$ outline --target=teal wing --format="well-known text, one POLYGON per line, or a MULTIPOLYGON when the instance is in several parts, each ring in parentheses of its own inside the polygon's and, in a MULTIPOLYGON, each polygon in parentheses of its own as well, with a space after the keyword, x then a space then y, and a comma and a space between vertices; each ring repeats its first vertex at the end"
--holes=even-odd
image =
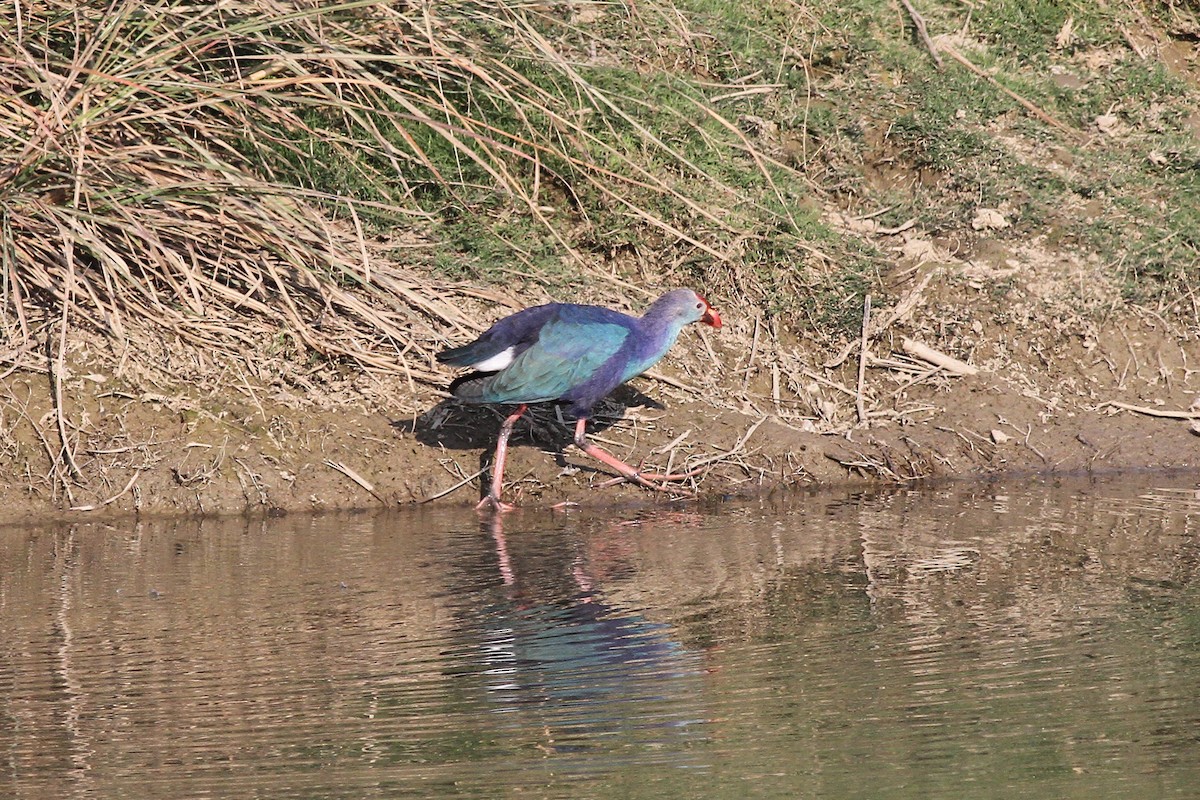
POLYGON ((480 399, 484 402, 501 403, 539 402, 560 399, 572 389, 586 383, 600 368, 617 355, 630 332, 627 326, 613 322, 602 322, 594 320, 565 320, 560 318, 550 321, 542 328, 537 342, 519 355, 509 366, 489 379, 480 399))

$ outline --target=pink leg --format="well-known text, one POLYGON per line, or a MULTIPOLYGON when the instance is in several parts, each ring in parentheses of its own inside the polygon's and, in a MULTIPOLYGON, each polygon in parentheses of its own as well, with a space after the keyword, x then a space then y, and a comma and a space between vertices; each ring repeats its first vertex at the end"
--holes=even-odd
POLYGON ((492 478, 489 493, 479 503, 476 508, 480 510, 487 506, 501 512, 513 510, 513 506, 501 501, 502 482, 507 453, 508 441, 515 423, 524 413, 527 409, 527 404, 520 404, 514 413, 507 417, 500 428, 492 469, 492 478))
POLYGON ((505 586, 512 586, 515 582, 515 573, 512 566, 503 529, 503 515, 493 515, 488 523, 495 543, 501 576, 505 586))
POLYGON ((577 422, 574 440, 575 445, 586 454, 614 469, 626 480, 637 483, 646 488, 667 493, 680 494, 693 494, 685 488, 663 485, 668 482, 683 480, 700 473, 700 469, 678 474, 668 474, 642 473, 599 447, 587 441, 585 431, 587 418, 580 418, 577 422))

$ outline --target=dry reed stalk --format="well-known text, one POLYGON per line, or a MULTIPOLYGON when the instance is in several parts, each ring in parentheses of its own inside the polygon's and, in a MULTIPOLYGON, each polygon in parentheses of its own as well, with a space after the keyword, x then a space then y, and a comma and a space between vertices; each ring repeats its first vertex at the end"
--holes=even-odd
MULTIPOLYGON (((438 213, 418 197, 433 190, 469 215, 493 202, 539 221, 582 269, 600 270, 547 209, 559 201, 586 225, 596 202, 667 243, 685 272, 695 258, 719 265, 715 280, 738 281, 730 265, 757 241, 722 204, 763 206, 644 121, 657 108, 607 90, 537 24, 537 10, 518 4, 473 7, 480 23, 502 33, 507 47, 491 49, 463 32, 460 7, 354 2, 323 8, 260 0, 197 7, 177 0, 37 1, 24 5, 19 30, 0 30, 0 121, 0 333, 10 345, 0 357, 49 372, 55 384, 59 443, 33 425, 52 465, 51 486, 72 504, 73 440, 61 390, 69 336, 87 326, 128 346, 148 333, 245 360, 245 386, 279 342, 324 357, 306 378, 334 361, 435 386, 446 381, 432 356, 445 342, 482 329, 478 304, 521 305, 504 293, 435 278, 377 239, 387 225, 413 226, 414 238, 438 213), (308 168, 325 160, 345 165, 344 184, 323 190, 308 168), (511 54, 536 62, 545 75, 537 82, 509 63, 511 54), (58 333, 56 359, 31 342, 58 333), (638 146, 624 151, 616 144, 630 137, 638 146)), ((713 149, 737 152, 772 196, 778 228, 794 230, 797 224, 778 175, 794 169, 760 151, 712 99, 774 89, 745 83, 691 94, 694 111, 673 112, 713 149)), ((745 381, 761 353, 780 352, 778 336, 756 326, 745 381)), ((224 451, 211 464, 175 478, 183 485, 207 482, 221 467, 224 451)), ((731 351, 750 344, 749 332, 729 326, 715 346, 731 351)), ((598 283, 654 295, 637 283, 604 271, 598 283)), ((242 488, 264 494, 256 475, 239 461, 242 488)), ((828 264, 833 260, 808 243, 795 242, 804 257, 828 264)), ((692 396, 701 393, 694 381, 655 376, 692 396)), ((772 364, 774 408, 796 401, 781 397, 779 368, 772 364)), ((738 457, 760 419, 732 450, 701 463, 738 457)), ((369 492, 372 486, 343 465, 330 463, 369 492)), ((711 342, 701 337, 711 364, 723 359, 711 342)), ((137 471, 126 488, 100 505, 137 490, 137 471)), ((762 293, 759 287, 738 285, 739 294, 762 293)))

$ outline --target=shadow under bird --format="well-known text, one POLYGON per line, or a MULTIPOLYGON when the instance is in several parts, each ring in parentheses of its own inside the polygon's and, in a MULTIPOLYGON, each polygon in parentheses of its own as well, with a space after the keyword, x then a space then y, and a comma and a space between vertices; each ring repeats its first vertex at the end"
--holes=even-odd
POLYGON ((577 419, 573 441, 580 450, 618 472, 625 479, 657 491, 677 491, 666 484, 692 477, 697 471, 673 475, 642 473, 586 439, 585 428, 595 404, 623 383, 647 370, 664 356, 685 326, 698 321, 720 329, 722 319, 703 297, 691 289, 674 289, 654 301, 640 318, 599 306, 555 303, 528 308, 501 319, 470 344, 441 351, 436 359, 448 365, 473 369, 480 375, 468 375, 452 383, 452 395, 466 404, 518 405, 501 426, 493 463, 490 490, 477 506, 503 511, 513 508, 500 500, 508 440, 514 425, 531 403, 557 401, 569 404, 568 412, 577 419))

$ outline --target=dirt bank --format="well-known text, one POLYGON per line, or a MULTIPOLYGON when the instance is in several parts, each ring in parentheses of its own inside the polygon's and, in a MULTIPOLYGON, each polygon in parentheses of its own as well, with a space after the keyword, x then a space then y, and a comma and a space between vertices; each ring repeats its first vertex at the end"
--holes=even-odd
MULTIPOLYGON (((0 63, 0 81, 16 88, 0 142, 11 163, 0 177, 0 521, 158 513, 276 513, 414 503, 475 503, 500 418, 495 410, 464 410, 443 403, 452 375, 433 359, 438 348, 464 342, 501 314, 555 298, 638 311, 665 287, 692 284, 717 305, 727 325, 720 332, 689 330, 663 364, 599 408, 595 437, 622 458, 658 469, 707 468, 692 486, 701 498, 849 481, 905 483, 933 477, 1197 467, 1200 382, 1200 229, 1195 176, 1200 157, 1200 20, 1182 4, 950 4, 899 13, 891 5, 765 3, 729 11, 711 4, 587 5, 564 17, 510 4, 311 9, 274 25, 214 24, 184 8, 149 22, 142 10, 45 2, 25 6, 19 57, 0 63)), ((671 502, 610 480, 570 446, 569 428, 546 407, 518 427, 506 494, 528 509, 559 503, 671 502)))
MULTIPOLYGON (((909 273, 892 305, 870 329, 865 362, 860 341, 847 341, 842 362, 827 367, 840 353, 806 351, 804 342, 764 352, 766 336, 753 340, 754 320, 726 307, 729 335, 685 336, 655 378, 639 378, 601 406, 593 435, 620 457, 660 468, 711 466, 694 484, 701 498, 852 481, 905 483, 931 477, 962 478, 1019 472, 1059 473, 1198 468, 1200 439, 1192 430, 1200 389, 1200 346, 1145 310, 1113 311, 1099 328, 1096 314, 1078 315, 1028 288, 1011 289, 1002 299, 979 301, 978 281, 959 265, 926 263, 909 273), (955 376, 905 352, 904 338, 972 363, 978 374, 955 376), (955 316, 973 303, 972 320, 955 316)), ((45 518, 174 513, 277 513, 420 503, 475 503, 500 417, 493 409, 462 409, 442 399, 436 389, 400 377, 320 368, 301 381, 302 369, 251 376, 165 339, 124 360, 98 338, 74 342, 65 363, 60 414, 56 405, 53 361, 6 375, 0 417, 0 519, 9 523, 45 518)), ((628 486, 592 487, 610 478, 571 446, 568 428, 545 406, 516 428, 506 493, 522 507, 544 508, 555 503, 673 502, 628 486)))

